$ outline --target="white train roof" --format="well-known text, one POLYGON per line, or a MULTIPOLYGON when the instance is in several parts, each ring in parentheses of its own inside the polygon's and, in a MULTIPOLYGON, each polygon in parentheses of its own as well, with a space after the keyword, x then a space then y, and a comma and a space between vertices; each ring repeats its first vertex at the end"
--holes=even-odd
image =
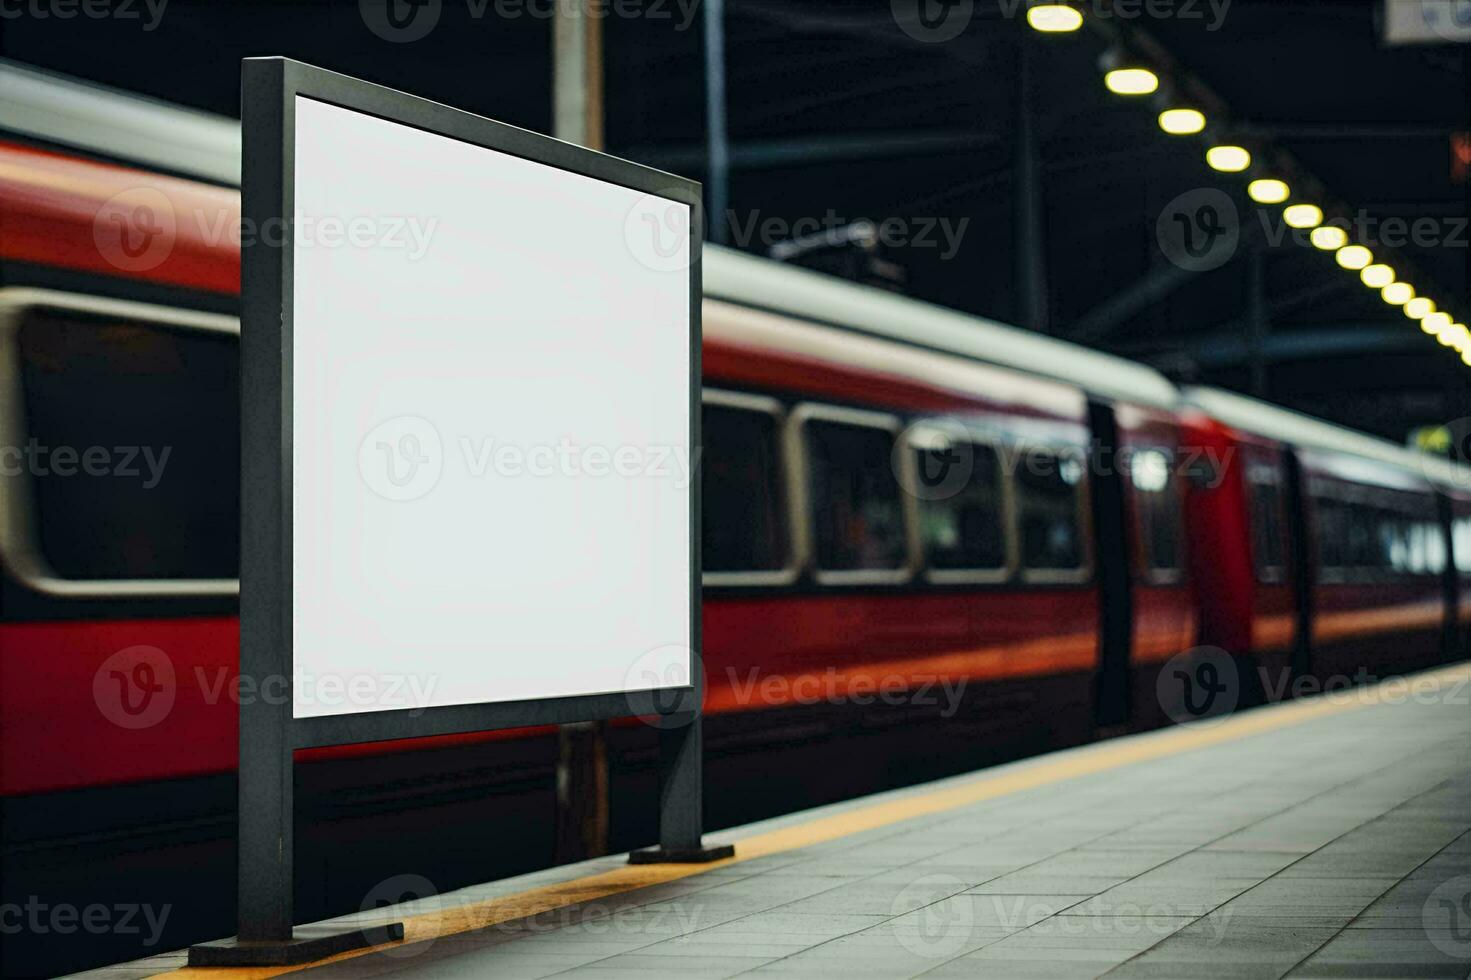
POLYGON ((1298 412, 1221 389, 1203 386, 1188 386, 1182 392, 1186 401, 1227 425, 1304 449, 1343 453, 1417 472, 1438 483, 1471 488, 1471 469, 1441 458, 1298 412))
POLYGON ((238 185, 240 177, 241 138, 238 120, 139 96, 0 60, 0 130, 26 135, 43 141, 144 164, 169 172, 202 178, 217 183, 238 185))
POLYGON ((707 246, 704 252, 704 284, 706 295, 792 314, 913 345, 948 352, 1073 384, 1091 393, 1130 402, 1172 409, 1179 402, 1179 390, 1158 371, 1141 364, 992 321, 833 277, 714 246, 707 246))

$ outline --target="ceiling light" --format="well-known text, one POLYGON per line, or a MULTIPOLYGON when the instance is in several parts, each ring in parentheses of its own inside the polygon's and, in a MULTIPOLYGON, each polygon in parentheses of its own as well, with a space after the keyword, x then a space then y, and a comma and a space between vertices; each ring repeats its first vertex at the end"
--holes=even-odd
POLYGON ((1347 244, 1347 233, 1342 229, 1332 225, 1323 225, 1313 229, 1311 236, 1311 243, 1320 250, 1329 251, 1336 251, 1347 244))
POLYGON ((1166 110, 1159 115, 1158 120, 1161 129, 1171 135, 1191 135, 1203 131, 1206 125, 1206 117, 1197 110, 1189 108, 1175 108, 1166 110))
POLYGON ((1404 313, 1411 319, 1420 320, 1427 316, 1435 311, 1435 304, 1427 297, 1416 297, 1407 301, 1404 305, 1404 313))
POLYGON ((1049 3, 1033 6, 1027 10, 1027 22, 1035 30, 1045 33, 1066 33, 1075 31, 1082 25, 1083 19, 1081 12, 1067 5, 1058 3, 1049 3))
POLYGON ((1314 204, 1296 204, 1288 207, 1283 212, 1286 223, 1291 227, 1299 229, 1315 228, 1323 222, 1323 211, 1314 204))
POLYGON ((1211 147, 1207 152, 1206 158, 1209 166, 1220 172, 1235 173, 1246 170, 1251 165, 1251 155, 1247 150, 1239 146, 1229 145, 1211 147))
POLYGON ((1448 314, 1436 311, 1427 315, 1420 320, 1421 329, 1428 334, 1438 334, 1451 328, 1452 322, 1448 314))
POLYGON ((1258 179, 1252 181, 1247 187, 1249 197, 1257 203, 1266 205, 1282 203, 1290 197, 1290 189, 1285 182, 1275 179, 1258 179))
POLYGON ((1130 96, 1147 95, 1157 91, 1159 84, 1158 77, 1150 70, 1142 68, 1120 68, 1108 72, 1105 77, 1105 83, 1109 90, 1116 94, 1130 96))
POLYGON ((1406 283, 1396 281, 1385 286, 1381 291, 1382 298, 1391 305, 1402 306, 1414 297, 1413 287, 1406 283))
POLYGON ((1372 288, 1381 289, 1394 281, 1394 270, 1390 266, 1381 263, 1368 266, 1361 271, 1360 276, 1364 284, 1372 288))
POLYGON ((1350 270, 1364 270, 1371 265, 1373 257, 1369 249, 1360 245, 1348 245, 1339 249, 1336 255, 1336 260, 1341 267, 1350 270))

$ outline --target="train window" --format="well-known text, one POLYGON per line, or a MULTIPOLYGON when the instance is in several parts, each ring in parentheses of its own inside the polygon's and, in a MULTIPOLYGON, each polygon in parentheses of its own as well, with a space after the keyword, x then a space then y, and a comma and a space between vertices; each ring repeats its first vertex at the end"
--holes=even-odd
POLYGON ((1163 449, 1149 448, 1134 452, 1129 459, 1130 482, 1134 488, 1142 550, 1143 568, 1152 579, 1171 579, 1177 577, 1181 567, 1181 512, 1177 481, 1173 477, 1171 456, 1163 449))
POLYGON ((1282 488, 1274 470, 1266 467, 1254 467, 1248 474, 1248 500, 1253 562, 1257 578, 1264 583, 1281 582, 1285 573, 1284 529, 1282 488))
POLYGON ((759 584, 788 568, 790 561, 785 494, 780 462, 778 406, 773 400, 707 390, 702 413, 702 562, 709 584, 759 584))
POLYGON ((1354 499, 1320 496, 1315 499, 1317 518, 1316 532, 1319 567, 1327 578, 1360 580, 1399 576, 1419 576, 1438 575, 1445 569, 1446 553, 1443 532, 1438 523, 1413 508, 1413 501, 1356 490, 1354 499))
POLYGON ((1017 501, 1020 529, 1021 561, 1030 578, 1045 578, 1050 573, 1066 572, 1075 573, 1084 569, 1085 559, 1081 510, 1081 494, 1084 469, 1081 459, 1044 451, 1030 450, 1023 453, 1016 470, 1017 501))
POLYGON ((1457 569, 1463 572, 1471 572, 1471 516, 1457 518, 1453 526, 1453 540, 1452 544, 1454 557, 1457 569))
POLYGON ((68 580, 232 580, 238 575, 239 453, 237 342, 231 331, 188 329, 84 310, 30 307, 22 313, 17 332, 23 430, 29 455, 27 467, 35 514, 36 551, 51 574, 68 580))
POLYGON ((920 492, 919 504, 921 533, 933 579, 944 580, 950 572, 983 572, 994 578, 1003 574, 1008 564, 1006 509, 999 456, 992 446, 967 441, 958 449, 943 432, 925 433, 921 431, 910 438, 921 490, 929 485, 925 475, 944 472, 942 468, 970 463, 963 483, 953 488, 941 483, 933 494, 920 492))
POLYGON ((802 425, 808 477, 809 511, 812 524, 816 566, 820 573, 884 573, 885 581, 907 568, 908 558, 904 504, 891 460, 896 434, 888 424, 870 421, 888 417, 807 407, 802 425))
POLYGON ((1315 532, 1317 548, 1317 561, 1319 570, 1330 573, 1342 570, 1349 563, 1347 546, 1348 524, 1348 505, 1332 497, 1319 495, 1315 500, 1315 532))

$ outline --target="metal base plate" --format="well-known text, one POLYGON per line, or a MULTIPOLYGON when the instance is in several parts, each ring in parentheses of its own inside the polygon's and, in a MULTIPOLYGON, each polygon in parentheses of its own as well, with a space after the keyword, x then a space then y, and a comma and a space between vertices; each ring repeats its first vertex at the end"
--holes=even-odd
POLYGON ((629 863, 634 865, 669 863, 709 863, 734 856, 734 845, 703 845, 697 848, 668 850, 658 847, 635 851, 629 853, 629 863))
POLYGON ((405 934, 402 922, 344 931, 341 926, 298 926, 290 940, 241 942, 238 937, 192 946, 189 951, 188 966, 195 967, 289 966, 311 962, 348 951, 402 940, 405 934))

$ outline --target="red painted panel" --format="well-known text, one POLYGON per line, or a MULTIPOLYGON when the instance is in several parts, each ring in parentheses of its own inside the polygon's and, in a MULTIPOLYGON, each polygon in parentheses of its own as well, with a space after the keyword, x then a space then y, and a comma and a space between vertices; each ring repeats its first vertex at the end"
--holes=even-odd
POLYGON ((128 278, 142 279, 221 293, 238 293, 240 280, 239 197, 238 191, 0 142, 0 257, 128 278))
MULTIPOLYGON (((236 765, 238 623, 233 617, 124 621, 0 624, 0 791, 7 795, 230 771, 236 765)), ((838 700, 857 702, 889 692, 925 687, 941 698, 943 685, 1092 670, 1096 662, 1096 604, 1091 590, 879 596, 843 595, 716 601, 706 603, 707 710, 715 713, 838 700)), ((422 749, 546 733, 547 728, 344 746, 298 753, 301 761, 422 749)))

